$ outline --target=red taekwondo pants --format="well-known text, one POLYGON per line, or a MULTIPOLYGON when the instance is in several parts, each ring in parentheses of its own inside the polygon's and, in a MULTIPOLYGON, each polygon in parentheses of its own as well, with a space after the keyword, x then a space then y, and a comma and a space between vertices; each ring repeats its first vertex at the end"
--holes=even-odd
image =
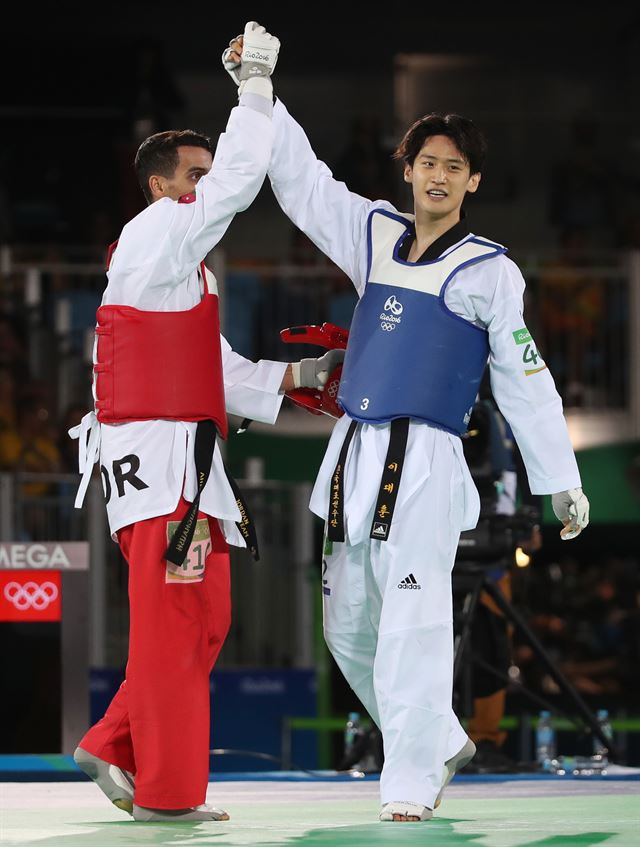
POLYGON ((144 807, 174 809, 195 806, 205 802, 209 770, 210 712, 209 676, 227 634, 231 615, 229 556, 217 520, 200 513, 193 543, 183 569, 168 565, 164 557, 168 541, 168 531, 173 531, 189 506, 182 498, 175 513, 130 524, 118 533, 119 544, 129 567, 130 639, 126 677, 101 720, 91 728, 80 742, 81 747, 94 755, 135 775, 135 803, 144 807))

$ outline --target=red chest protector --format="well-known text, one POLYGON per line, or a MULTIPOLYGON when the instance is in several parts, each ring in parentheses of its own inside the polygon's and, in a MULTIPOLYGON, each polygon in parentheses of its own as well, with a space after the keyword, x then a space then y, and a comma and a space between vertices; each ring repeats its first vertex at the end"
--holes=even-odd
POLYGON ((209 291, 206 267, 201 263, 200 270, 204 283, 204 295, 200 303, 190 310, 166 312, 144 311, 129 306, 103 305, 97 310, 95 379, 96 417, 102 423, 110 424, 162 419, 188 421, 213 420, 221 436, 226 439, 228 428, 225 406, 218 301, 218 295, 209 291))

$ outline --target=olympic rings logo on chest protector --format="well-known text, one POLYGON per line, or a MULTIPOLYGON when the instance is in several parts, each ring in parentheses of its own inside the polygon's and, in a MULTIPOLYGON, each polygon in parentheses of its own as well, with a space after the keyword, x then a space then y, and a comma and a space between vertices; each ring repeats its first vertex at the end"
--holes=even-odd
POLYGON ((51 582, 45 582, 40 585, 36 582, 30 581, 23 584, 14 581, 7 583, 4 589, 4 597, 19 611, 24 611, 28 609, 43 610, 56 600, 59 592, 57 586, 51 582))
POLYGON ((396 325, 391 323, 386 322, 382 321, 384 322, 381 322, 380 327, 383 331, 392 331, 396 329, 396 325))

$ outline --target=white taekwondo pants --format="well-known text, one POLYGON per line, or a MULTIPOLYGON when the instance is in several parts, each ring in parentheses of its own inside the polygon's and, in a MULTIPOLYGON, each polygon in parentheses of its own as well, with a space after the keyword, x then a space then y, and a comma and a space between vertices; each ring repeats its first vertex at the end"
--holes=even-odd
POLYGON ((381 803, 393 801, 414 801, 432 808, 443 781, 444 762, 456 754, 468 739, 452 709, 453 635, 451 575, 464 512, 463 474, 453 450, 442 449, 432 463, 431 474, 395 515, 387 542, 367 538, 358 544, 326 542, 323 568, 324 638, 343 675, 383 734, 385 761, 381 776, 381 803))

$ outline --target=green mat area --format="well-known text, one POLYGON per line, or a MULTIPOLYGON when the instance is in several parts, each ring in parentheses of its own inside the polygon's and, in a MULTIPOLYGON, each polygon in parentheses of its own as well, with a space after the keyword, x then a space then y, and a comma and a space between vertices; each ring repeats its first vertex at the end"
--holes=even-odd
MULTIPOLYGON (((39 787, 31 796, 12 794, 16 784, 5 785, 0 843, 5 847, 22 847, 27 844, 49 847, 123 847, 133 845, 184 845, 188 847, 240 845, 331 847, 419 844, 434 847, 586 847, 605 844, 609 847, 637 847, 640 843, 640 793, 602 795, 593 791, 577 796, 537 797, 528 799, 503 793, 471 798, 448 797, 434 820, 419 824, 377 823, 379 807, 375 792, 314 792, 311 788, 295 797, 286 795, 279 802, 277 793, 260 798, 260 788, 215 792, 215 802, 228 810, 232 820, 224 823, 188 824, 137 824, 96 795, 93 785, 66 785, 62 791, 54 783, 39 787)), ((32 788, 23 784, 20 789, 32 788)))

